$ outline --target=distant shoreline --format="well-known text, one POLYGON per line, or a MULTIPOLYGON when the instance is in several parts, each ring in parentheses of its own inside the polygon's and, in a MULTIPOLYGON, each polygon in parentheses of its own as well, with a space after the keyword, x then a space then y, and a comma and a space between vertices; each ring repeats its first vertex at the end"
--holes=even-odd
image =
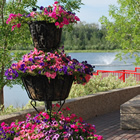
MULTIPOLYGON (((97 52, 95 53, 100 52, 119 52, 121 50, 66 50, 64 49, 66 53, 82 53, 86 52, 84 53, 93 52, 97 52)), ((31 51, 32 50, 11 50, 12 53, 16 52, 19 51, 17 52, 21 51, 27 53, 31 51)))

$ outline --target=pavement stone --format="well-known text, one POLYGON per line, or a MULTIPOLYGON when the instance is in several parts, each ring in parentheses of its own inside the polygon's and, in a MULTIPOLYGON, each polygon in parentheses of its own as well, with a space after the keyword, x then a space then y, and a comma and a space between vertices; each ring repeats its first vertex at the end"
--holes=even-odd
POLYGON ((96 129, 96 134, 101 135, 103 136, 104 140, 140 140, 140 130, 122 130, 120 127, 120 110, 118 110, 110 113, 95 117, 91 119, 86 120, 86 122, 90 123, 95 125, 96 129))

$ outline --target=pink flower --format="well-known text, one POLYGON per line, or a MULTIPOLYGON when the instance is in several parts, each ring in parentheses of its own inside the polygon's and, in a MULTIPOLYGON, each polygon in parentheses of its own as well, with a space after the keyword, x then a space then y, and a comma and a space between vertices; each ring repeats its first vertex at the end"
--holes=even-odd
POLYGON ((12 122, 11 125, 12 127, 16 127, 15 122, 12 122))
POLYGON ((61 106, 57 103, 56 102, 56 107, 60 107, 61 106))
POLYGON ((21 17, 23 15, 19 13, 18 12, 18 17, 21 17))
POLYGON ((61 22, 59 25, 59 28, 63 28, 64 25, 65 24, 61 22))
POLYGON ((33 17, 37 14, 35 12, 31 12, 30 15, 32 17, 33 17))
POLYGON ((68 117, 65 118, 66 122, 70 122, 72 120, 68 117))
POLYGON ((44 10, 44 15, 48 15, 49 13, 46 7, 44 10))
POLYGON ((56 20, 59 18, 57 17, 55 12, 53 12, 48 15, 56 20))
POLYGON ((64 138, 63 140, 68 140, 68 138, 64 138))
POLYGON ((26 116, 26 118, 31 117, 31 114, 28 113, 26 116))
POLYGON ((12 20, 8 18, 6 21, 6 24, 10 24, 8 23, 12 20))
POLYGON ((13 25, 12 27, 12 31, 15 29, 16 25, 13 25))
POLYGON ((67 19, 67 18, 64 17, 63 19, 63 23, 66 25, 70 24, 69 23, 67 19))
POLYGON ((84 129, 82 129, 82 132, 86 132, 86 130, 84 129))
POLYGON ((103 136, 99 136, 98 135, 97 140, 103 140, 103 136))
POLYGON ((56 71, 55 73, 51 74, 51 78, 54 79, 55 79, 56 75, 56 71))
POLYGON ((55 0, 54 4, 58 4, 57 0, 56 2, 55 0))
POLYGON ((69 107, 65 107, 67 108, 65 109, 69 111, 71 109, 69 107))
POLYGON ((62 130, 64 128, 61 126, 59 126, 59 129, 62 130))
POLYGON ((59 22, 57 22, 56 21, 55 26, 59 26, 59 22))
POLYGON ((46 77, 50 78, 51 76, 52 75, 48 72, 45 73, 46 77))
POLYGON ((17 25, 17 28, 20 28, 21 26, 21 24, 19 22, 17 25))
POLYGON ((28 123, 26 124, 26 128, 30 127, 30 125, 32 124, 28 123))
POLYGON ((33 70, 37 68, 37 66, 36 65, 32 65, 31 68, 31 70, 33 70))
POLYGON ((71 128, 77 129, 78 128, 77 125, 73 124, 69 126, 71 126, 71 128))
POLYGON ((5 122, 2 122, 1 125, 1 127, 5 125, 5 122))
POLYGON ((79 130, 77 129, 74 130, 75 132, 79 132, 79 130))
POLYGON ((42 115, 47 119, 49 119, 49 115, 45 112, 43 112, 42 115))
POLYGON ((75 20, 78 21, 80 21, 80 19, 76 16, 75 15, 75 20))
POLYGON ((63 132, 63 134, 67 134, 67 132, 63 132))
POLYGON ((34 123, 31 127, 32 130, 34 130, 36 126, 34 123))
POLYGON ((94 137, 97 137, 97 140, 103 140, 103 137, 99 135, 94 134, 94 137))

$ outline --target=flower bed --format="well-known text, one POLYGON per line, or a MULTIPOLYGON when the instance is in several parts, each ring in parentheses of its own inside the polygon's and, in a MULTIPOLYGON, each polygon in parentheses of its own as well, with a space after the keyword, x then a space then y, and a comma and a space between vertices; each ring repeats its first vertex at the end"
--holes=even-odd
MULTIPOLYGON (((27 140, 25 139, 32 140, 38 140, 36 139, 45 140, 76 140, 74 139, 83 140, 88 140, 86 139, 93 140, 102 140, 103 138, 104 137, 95 134, 96 130, 95 131, 95 126, 88 123, 85 123, 81 117, 78 117, 74 114, 69 114, 69 115, 65 117, 62 112, 52 112, 51 119, 49 114, 45 112, 41 112, 34 117, 33 116, 32 118, 30 114, 27 114, 26 119, 25 121, 19 121, 13 122, 9 125, 8 125, 3 122, 2 124, 1 122, 0 135, 1 133, 0 137, 1 139, 14 140, 27 140)), ((71 110, 67 107, 62 110, 71 110)), ((56 104, 57 107, 60 107, 58 106, 60 105, 56 104)))

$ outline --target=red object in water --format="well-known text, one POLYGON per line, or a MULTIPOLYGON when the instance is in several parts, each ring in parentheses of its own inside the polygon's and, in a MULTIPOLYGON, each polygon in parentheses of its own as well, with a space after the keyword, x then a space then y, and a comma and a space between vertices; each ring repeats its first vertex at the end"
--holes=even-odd
POLYGON ((96 70, 98 71, 92 74, 95 75, 99 75, 101 73, 102 74, 102 78, 106 77, 111 74, 117 77, 122 80, 123 80, 124 83, 126 81, 124 80, 130 76, 134 76, 132 77, 136 78, 136 81, 140 81, 140 67, 135 67, 135 70, 118 70, 114 71, 100 70, 96 70))

